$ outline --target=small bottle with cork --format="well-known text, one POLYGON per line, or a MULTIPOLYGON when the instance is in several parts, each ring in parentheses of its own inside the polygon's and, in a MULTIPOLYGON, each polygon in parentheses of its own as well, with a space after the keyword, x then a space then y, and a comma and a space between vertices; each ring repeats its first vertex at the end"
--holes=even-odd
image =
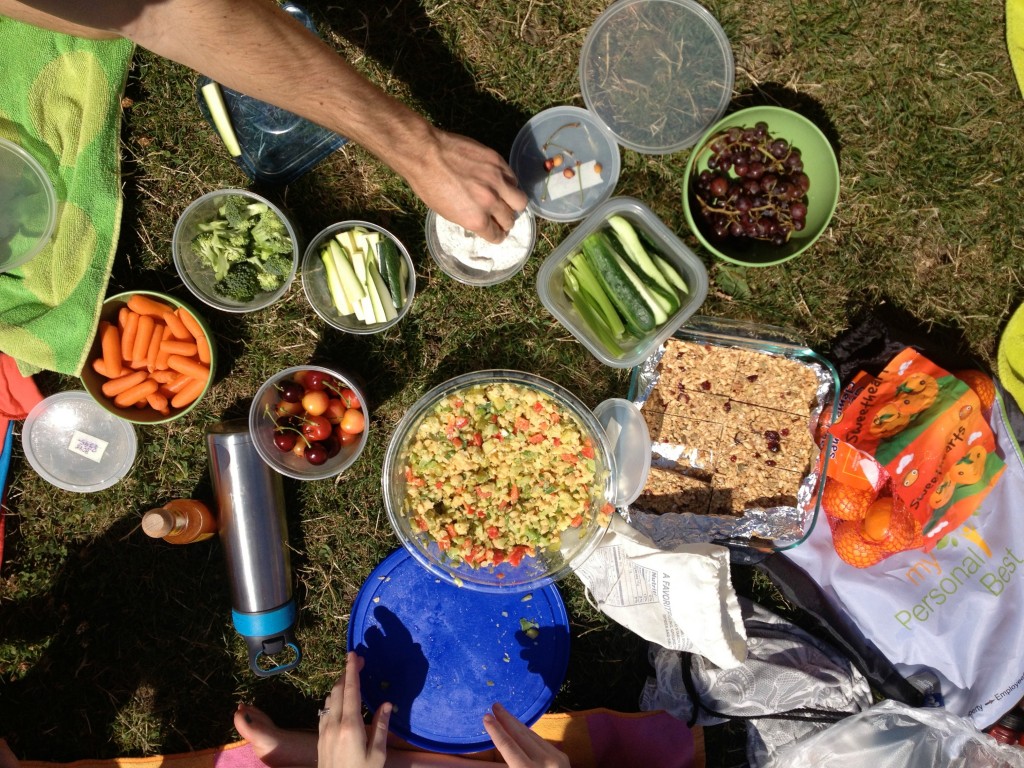
POLYGON ((195 499, 175 499, 158 508, 152 509, 143 514, 142 529, 145 534, 153 538, 161 538, 171 544, 187 544, 211 538, 218 530, 216 517, 207 505, 195 499))

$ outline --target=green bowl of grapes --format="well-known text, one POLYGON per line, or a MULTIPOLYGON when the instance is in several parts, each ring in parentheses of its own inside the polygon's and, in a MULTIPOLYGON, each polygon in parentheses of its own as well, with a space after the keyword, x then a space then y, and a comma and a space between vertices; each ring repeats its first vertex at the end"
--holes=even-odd
POLYGON ((798 113, 781 107, 760 106, 739 110, 716 123, 699 140, 688 160, 683 198, 684 212, 689 226, 704 247, 721 260, 743 266, 774 266, 795 258, 812 246, 828 228, 838 201, 840 176, 836 155, 828 139, 814 123, 798 113))

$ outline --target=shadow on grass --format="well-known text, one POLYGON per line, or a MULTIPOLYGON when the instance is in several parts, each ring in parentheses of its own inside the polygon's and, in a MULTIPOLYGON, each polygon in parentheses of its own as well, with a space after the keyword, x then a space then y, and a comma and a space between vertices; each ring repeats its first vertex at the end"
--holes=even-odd
POLYGON ((842 146, 838 131, 824 106, 816 99, 806 94, 794 91, 779 83, 773 82, 765 82, 756 87, 744 91, 732 100, 729 113, 756 106, 778 106, 798 113, 815 124, 828 140, 835 152, 840 169, 842 168, 842 146))
POLYGON ((187 750, 192 743, 220 743, 229 737, 235 686, 225 644, 230 605, 220 550, 215 541, 177 547, 138 536, 136 519, 124 519, 69 554, 50 591, 37 598, 6 604, 0 615, 0 632, 8 641, 31 642, 36 638, 47 646, 27 675, 0 687, 0 718, 16 753, 28 759, 40 755, 52 760, 111 757, 121 752, 111 735, 127 729, 134 712, 147 712, 135 726, 144 731, 155 727, 168 733, 166 751, 187 750), (185 732, 177 731, 178 721, 190 724, 185 732), (195 710, 207 713, 201 722, 194 717, 195 710))

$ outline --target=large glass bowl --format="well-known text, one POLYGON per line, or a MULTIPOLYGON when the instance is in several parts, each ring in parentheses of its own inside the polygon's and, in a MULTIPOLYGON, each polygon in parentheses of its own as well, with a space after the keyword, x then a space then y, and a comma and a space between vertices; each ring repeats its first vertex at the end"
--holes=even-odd
POLYGON ((420 564, 448 583, 484 592, 525 591, 538 588, 564 577, 587 558, 599 543, 610 521, 607 505, 614 503, 615 459, 609 440, 595 415, 577 398, 562 387, 536 375, 512 370, 484 370, 458 376, 443 383, 428 392, 412 406, 395 429, 384 459, 382 486, 385 505, 391 524, 402 543, 420 564), (591 439, 595 449, 596 474, 588 506, 580 511, 584 518, 582 524, 563 533, 559 550, 538 550, 535 556, 526 556, 514 566, 507 561, 495 566, 477 567, 464 562, 454 563, 439 547, 431 535, 418 529, 407 512, 407 492, 405 470, 409 457, 409 449, 422 422, 443 398, 476 385, 506 382, 535 390, 549 397, 574 418, 583 434, 591 439))

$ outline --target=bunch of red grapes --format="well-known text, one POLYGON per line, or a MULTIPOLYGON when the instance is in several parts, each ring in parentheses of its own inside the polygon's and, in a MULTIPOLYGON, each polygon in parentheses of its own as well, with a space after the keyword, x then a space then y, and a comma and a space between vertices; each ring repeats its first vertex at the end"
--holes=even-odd
POLYGON ((765 122, 758 122, 751 128, 731 127, 714 135, 705 146, 712 152, 706 167, 693 181, 692 190, 698 205, 698 213, 712 236, 717 240, 752 239, 782 245, 788 242, 792 233, 801 231, 806 225, 809 179, 805 172, 800 150, 790 145, 785 139, 772 137, 765 122))

